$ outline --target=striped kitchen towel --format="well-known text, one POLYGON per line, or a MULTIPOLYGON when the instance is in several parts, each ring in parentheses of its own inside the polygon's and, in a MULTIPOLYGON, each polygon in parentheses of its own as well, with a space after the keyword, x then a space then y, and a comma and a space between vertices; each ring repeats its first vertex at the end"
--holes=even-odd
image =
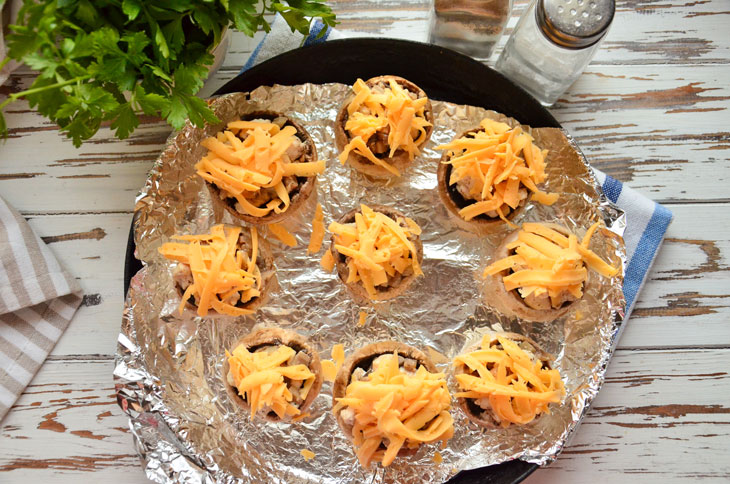
POLYGON ((653 201, 615 179, 594 168, 593 171, 607 198, 624 211, 626 215, 626 226, 623 237, 626 245, 627 259, 627 265, 625 271, 623 290, 626 301, 626 318, 627 320, 635 304, 637 296, 658 253, 659 248, 663 241, 667 230, 674 216, 666 207, 653 201))
MULTIPOLYGON (((627 253, 627 264, 623 289, 626 300, 626 320, 634 307, 638 294, 649 272, 673 216, 669 210, 594 168, 595 174, 607 197, 626 213, 627 224, 624 235, 627 253)), ((329 29, 317 39, 324 25, 320 20, 314 21, 308 37, 302 42, 300 33, 292 33, 285 21, 277 16, 271 30, 256 47, 243 67, 241 73, 274 56, 301 46, 316 44, 332 39, 346 37, 335 29, 329 29)))
POLYGON ((29 383, 70 322, 82 300, 81 289, 77 281, 62 268, 48 247, 32 230, 25 219, 0 197, 0 421, 29 383))

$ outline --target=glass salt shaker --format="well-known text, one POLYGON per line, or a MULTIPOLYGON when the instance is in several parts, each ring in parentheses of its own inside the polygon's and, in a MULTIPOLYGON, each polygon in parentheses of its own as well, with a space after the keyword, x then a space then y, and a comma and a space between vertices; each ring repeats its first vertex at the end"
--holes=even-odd
POLYGON ((558 98, 580 75, 590 61, 607 31, 613 19, 615 8, 615 0, 533 0, 517 24, 497 62, 496 69, 520 85, 546 106, 552 105, 558 98))
POLYGON ((490 56, 502 33, 511 13, 513 0, 434 0, 429 33, 429 42, 453 49, 475 58, 486 59, 490 56))

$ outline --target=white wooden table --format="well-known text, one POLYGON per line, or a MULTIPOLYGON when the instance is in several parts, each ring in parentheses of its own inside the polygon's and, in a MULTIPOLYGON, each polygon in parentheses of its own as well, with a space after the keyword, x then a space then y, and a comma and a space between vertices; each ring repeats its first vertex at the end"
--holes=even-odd
MULTIPOLYGON (((576 138, 593 165, 668 206, 676 216, 609 369, 607 381, 574 439, 553 465, 530 476, 527 483, 643 482, 730 481, 730 266, 730 36, 730 2, 726 0, 681 1, 619 0, 615 22, 591 65, 551 111, 576 138)), ((123 300, 123 262, 134 197, 170 131, 160 120, 146 118, 131 139, 118 142, 107 128, 77 151, 50 123, 20 102, 6 111, 11 138, 0 146, 0 193, 24 215, 83 286, 86 296, 72 323, 36 377, 0 425, 0 482, 93 483, 146 483, 123 413, 116 404, 111 375, 123 300)), ((428 2, 421 0, 332 0, 340 21, 340 29, 350 34, 426 40, 428 2)), ((208 86, 208 93, 235 76, 256 42, 236 33, 225 64, 208 86)), ((3 95, 29 84, 34 74, 20 71, 0 91, 3 95)), ((509 31, 526 4, 517 0, 509 31)))

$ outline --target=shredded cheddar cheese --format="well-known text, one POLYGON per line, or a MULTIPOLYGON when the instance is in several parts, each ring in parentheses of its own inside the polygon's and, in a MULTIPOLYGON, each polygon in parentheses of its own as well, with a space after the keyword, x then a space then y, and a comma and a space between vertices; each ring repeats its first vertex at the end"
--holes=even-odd
POLYGON ((308 254, 313 254, 319 252, 323 242, 325 233, 324 224, 324 216, 322 206, 318 203, 316 207, 315 215, 312 222, 312 231, 307 251, 308 254))
POLYGON ((366 322, 367 317, 367 313, 364 311, 360 311, 359 314, 358 326, 364 326, 366 322))
POLYGON ((322 360, 321 363, 323 373, 323 377, 324 381, 332 382, 336 379, 337 370, 335 364, 332 360, 322 360))
POLYGON ((587 266, 605 277, 613 277, 619 272, 619 268, 611 266, 588 248, 591 238, 600 223, 596 222, 588 231, 580 243, 574 234, 566 236, 547 226, 535 223, 525 223, 516 240, 507 247, 514 254, 494 262, 485 269, 484 276, 497 274, 505 270, 512 270, 510 274, 502 277, 506 291, 517 289, 523 298, 531 297, 531 302, 538 298, 549 298, 550 306, 557 308, 567 301, 581 299, 583 292, 583 284, 587 277, 587 266))
POLYGON ((454 358, 454 366, 463 368, 467 371, 456 375, 456 380, 462 392, 456 393, 456 397, 474 399, 476 404, 484 409, 486 401, 502 427, 507 427, 511 424, 526 424, 542 413, 550 413, 549 404, 560 402, 565 393, 564 385, 558 371, 547 367, 535 357, 529 354, 513 341, 500 335, 493 340, 486 334, 481 341, 481 349, 454 358))
POLYGON ((286 245, 290 247, 296 247, 297 243, 296 239, 291 233, 287 231, 285 227, 277 223, 272 223, 268 225, 269 232, 274 235, 277 239, 286 245))
POLYGON ((380 461, 384 467, 390 465, 402 447, 410 448, 440 440, 446 442, 453 434, 453 419, 449 412, 451 400, 444 373, 431 373, 421 365, 413 374, 399 368, 398 354, 386 354, 382 362, 361 380, 353 381, 347 386, 344 397, 336 399, 334 413, 350 411, 354 412, 354 423, 352 427, 352 435, 358 459, 363 467, 368 467, 372 461, 380 461))
POLYGON ((296 350, 288 346, 281 345, 269 347, 265 350, 251 353, 244 345, 239 345, 234 349, 232 354, 226 351, 229 367, 229 374, 233 381, 233 385, 250 407, 250 415, 251 421, 259 410, 266 409, 275 412, 280 419, 290 416, 295 416, 301 414, 299 408, 292 404, 294 397, 286 382, 294 380, 304 382, 298 390, 301 400, 305 400, 308 393, 315 381, 315 376, 305 364, 288 365, 288 361, 296 354, 296 350))
POLYGON ((293 144, 302 144, 296 136, 297 130, 294 126, 285 126, 281 129, 277 124, 260 121, 234 121, 228 124, 228 130, 206 139, 201 144, 210 151, 195 166, 198 175, 208 182, 215 185, 227 195, 237 201, 236 209, 242 213, 257 217, 264 217, 271 212, 282 213, 289 208, 291 201, 285 177, 310 177, 325 172, 325 161, 297 163, 290 159, 288 153, 293 144))
POLYGON ((345 357, 344 348, 343 344, 335 344, 332 349, 331 354, 332 359, 335 363, 336 369, 338 372, 344 362, 345 357))
POLYGON ((333 256, 331 251, 327 250, 324 254, 320 260, 320 264, 323 269, 327 272, 331 272, 334 268, 335 264, 334 256, 333 256))
POLYGON ((365 205, 361 205, 361 212, 355 215, 355 223, 344 224, 333 222, 328 228, 334 235, 334 247, 336 251, 347 257, 348 275, 347 283, 361 282, 370 296, 376 296, 376 286, 388 285, 389 280, 398 274, 405 275, 412 274, 419 276, 423 274, 419 263, 416 249, 411 239, 421 233, 416 222, 406 218, 404 222, 408 227, 403 227, 399 222, 380 212, 376 212, 365 205))
POLYGON ((317 455, 315 453, 307 449, 303 449, 299 452, 305 460, 305 461, 309 461, 317 455))
POLYGON ((188 243, 169 242, 162 245, 158 250, 165 258, 176 261, 184 266, 187 271, 191 273, 192 282, 184 289, 179 309, 181 314, 186 303, 192 296, 197 306, 197 315, 206 316, 211 309, 221 314, 235 316, 252 314, 253 310, 237 307, 261 295, 262 277, 256 262, 258 254, 258 237, 256 228, 251 227, 251 252, 243 250, 239 243, 240 227, 226 227, 219 225, 212 227, 210 234, 174 236, 174 238, 188 243))
POLYGON ((335 380, 336 376, 344 361, 344 348, 342 344, 337 344, 332 347, 331 356, 332 360, 324 360, 321 362, 324 380, 330 382, 335 380))
POLYGON ((387 129, 387 149, 380 153, 392 158, 398 150, 404 150, 412 161, 420 152, 418 146, 427 136, 426 128, 432 126, 426 119, 424 109, 428 102, 428 97, 414 99, 410 96, 409 91, 400 85, 393 79, 389 79, 389 85, 383 88, 369 87, 362 79, 358 79, 353 86, 355 96, 347 108, 348 116, 344 129, 351 135, 351 140, 345 147, 339 158, 344 165, 351 151, 364 157, 374 164, 383 167, 395 176, 400 176, 399 170, 374 154, 368 144, 372 137, 387 129))
POLYGON ((435 452, 433 457, 432 459, 435 464, 440 464, 443 462, 443 458, 440 452, 436 451, 438 452, 435 452))
POLYGON ((468 221, 480 215, 497 216, 508 222, 506 216, 509 211, 516 209, 527 195, 527 189, 533 192, 533 199, 542 204, 551 205, 557 200, 558 194, 541 192, 536 185, 545 181, 545 160, 548 150, 541 150, 533 144, 533 138, 519 127, 511 128, 506 124, 485 118, 480 124, 480 130, 470 133, 449 143, 435 147, 439 150, 448 150, 448 159, 443 162, 451 165, 451 174, 447 184, 456 185, 465 199, 475 201, 459 211, 460 216, 468 221))

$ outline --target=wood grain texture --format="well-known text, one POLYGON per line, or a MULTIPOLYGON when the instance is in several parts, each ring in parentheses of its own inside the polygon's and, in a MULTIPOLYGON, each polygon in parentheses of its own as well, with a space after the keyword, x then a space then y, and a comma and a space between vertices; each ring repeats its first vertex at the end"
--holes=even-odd
MULTIPOLYGON (((675 1, 631 0, 617 2, 616 20, 589 67, 550 111, 575 137, 592 164, 670 207, 676 216, 611 363, 606 382, 585 421, 557 462, 528 478, 528 483, 642 482, 655 483, 697 481, 709 483, 730 481, 730 467, 726 455, 730 442, 730 409, 727 396, 730 350, 730 228, 727 214, 730 209, 730 131, 727 127, 730 102, 730 39, 727 34, 730 9, 727 0, 675 1)), ((34 381, 0 425, 0 482, 70 482, 147 483, 123 416, 115 401, 111 373, 123 302, 122 269, 133 200, 171 130, 161 120, 146 117, 130 140, 116 141, 107 127, 77 151, 55 127, 21 102, 6 111, 11 136, 0 148, 0 194, 29 218, 31 225, 80 282, 85 293, 81 308, 34 381)), ((426 39, 430 2, 426 0, 338 0, 331 2, 341 22, 338 28, 350 36, 382 36, 421 41, 426 39)), ((235 32, 224 66, 205 86, 206 96, 235 76, 264 33, 260 32, 252 39, 235 32)), ((21 69, 0 90, 0 97, 28 86, 33 73, 21 69)), ((507 30, 509 34, 528 1, 517 0, 507 30)), ((488 64, 493 65, 506 40, 504 35, 488 64)))
MULTIPOLYGON (((620 348, 721 346, 730 346, 730 298, 728 290, 730 275, 730 234, 725 226, 711 223, 725 216, 728 207, 724 204, 674 205, 675 218, 635 309, 619 344, 620 348)), ((48 246, 79 280, 86 295, 84 303, 52 353, 57 356, 83 354, 94 348, 93 353, 113 355, 121 317, 124 255, 131 214, 88 214, 84 215, 46 215, 29 217, 30 224, 42 238, 55 241, 48 246), (67 240, 79 234, 96 234, 86 238, 67 240), (101 232, 107 235, 97 239, 101 232)))
MULTIPOLYGON (((535 474, 526 482, 585 482, 585 470, 591 469, 596 482, 619 482, 626 471, 644 482, 684 482, 690 475, 706 475, 709 482, 730 477, 730 466, 724 458, 730 433, 730 408, 725 397, 730 379, 728 361, 730 349, 710 350, 636 351, 618 351, 610 365, 605 385, 576 436, 554 465, 535 474), (681 445, 683 460, 678 460, 672 450, 681 445)), ((0 428, 0 482, 68 482, 93 478, 95 482, 146 483, 133 448, 125 419, 116 403, 112 384, 109 379, 113 366, 111 359, 74 359, 54 358, 45 364, 0 428)))
MULTIPOLYGON (((730 200, 725 186, 730 180, 730 134, 726 121, 730 115, 730 85, 724 79, 730 78, 730 66, 698 66, 688 70, 678 66, 591 67, 561 99, 552 111, 556 117, 576 139, 592 164, 650 197, 665 203, 730 200)), ((2 149, 2 160, 19 160, 14 163, 0 163, 0 193, 22 213, 65 213, 79 211, 131 211, 133 198, 144 183, 146 173, 158 154, 171 130, 158 120, 147 119, 130 140, 119 141, 113 138, 108 128, 103 128, 94 139, 77 150, 51 126, 39 129, 46 121, 32 111, 12 110, 6 116, 13 136, 2 149), (23 156, 29 146, 34 146, 34 157, 23 156)), ((230 71, 222 71, 215 75, 213 86, 217 87, 235 75, 230 71)))

